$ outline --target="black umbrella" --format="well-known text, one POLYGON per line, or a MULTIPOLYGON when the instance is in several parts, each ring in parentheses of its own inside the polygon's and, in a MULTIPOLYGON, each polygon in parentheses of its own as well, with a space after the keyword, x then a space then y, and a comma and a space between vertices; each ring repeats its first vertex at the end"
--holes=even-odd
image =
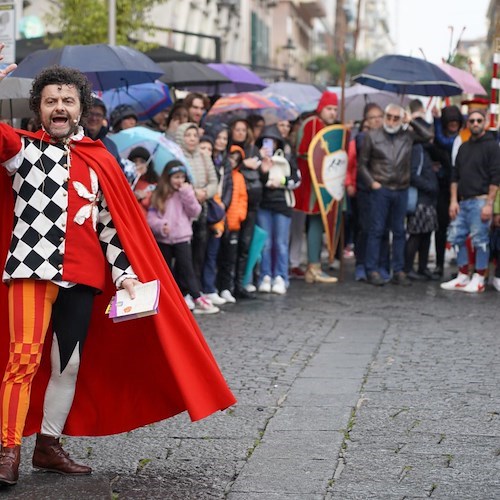
POLYGON ((182 62, 178 61, 172 61, 164 63, 161 62, 157 65, 164 71, 164 75, 159 79, 169 85, 179 88, 184 88, 202 83, 205 85, 216 85, 222 83, 230 83, 231 80, 217 71, 202 63, 191 61, 182 62))
POLYGON ((44 68, 54 65, 58 65, 77 69, 86 75, 92 84, 94 90, 104 90, 154 81, 163 74, 162 69, 143 53, 129 47, 121 46, 113 46, 105 44, 95 44, 93 45, 84 45, 66 46, 62 48, 39 50, 27 56, 13 73, 15 77, 34 78, 44 68))
POLYGON ((352 79, 358 83, 382 90, 402 94, 412 94, 426 96, 450 96, 462 94, 462 89, 455 81, 436 65, 427 61, 413 57, 398 55, 387 55, 379 58, 364 69, 361 74, 352 79))

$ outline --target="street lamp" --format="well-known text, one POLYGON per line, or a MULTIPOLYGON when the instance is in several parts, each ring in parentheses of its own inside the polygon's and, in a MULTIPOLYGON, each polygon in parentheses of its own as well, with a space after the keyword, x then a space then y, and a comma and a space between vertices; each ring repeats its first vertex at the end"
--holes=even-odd
POLYGON ((290 36, 287 40, 287 44, 286 45, 282 47, 282 49, 287 51, 287 61, 285 65, 285 78, 288 80, 290 76, 289 71, 291 67, 291 61, 292 51, 296 50, 296 47, 293 42, 290 36))

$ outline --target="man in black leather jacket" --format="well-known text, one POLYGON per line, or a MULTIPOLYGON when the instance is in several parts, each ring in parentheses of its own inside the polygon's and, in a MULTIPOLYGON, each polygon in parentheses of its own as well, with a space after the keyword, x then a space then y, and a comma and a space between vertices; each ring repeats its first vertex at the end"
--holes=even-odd
POLYGON ((404 264, 405 230, 404 223, 407 206, 408 189, 410 180, 411 151, 415 134, 423 140, 429 140, 433 133, 410 119, 409 114, 397 104, 389 104, 384 111, 384 120, 382 128, 370 131, 366 134, 358 161, 359 174, 363 176, 371 190, 370 194, 372 213, 366 249, 366 267, 368 280, 372 285, 382 286, 385 282, 378 272, 378 259, 381 241, 387 226, 392 232, 392 264, 393 272, 392 283, 406 286, 411 284, 403 270, 404 264))

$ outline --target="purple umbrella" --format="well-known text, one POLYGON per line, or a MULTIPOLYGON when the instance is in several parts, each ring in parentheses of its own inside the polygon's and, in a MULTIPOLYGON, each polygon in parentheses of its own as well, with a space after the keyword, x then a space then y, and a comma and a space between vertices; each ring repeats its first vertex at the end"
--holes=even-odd
POLYGON ((267 84, 256 74, 250 70, 242 66, 234 64, 212 63, 206 65, 231 80, 227 83, 220 83, 214 86, 197 85, 193 87, 190 86, 190 90, 204 92, 210 95, 223 94, 229 94, 243 92, 257 91, 266 88, 267 84))

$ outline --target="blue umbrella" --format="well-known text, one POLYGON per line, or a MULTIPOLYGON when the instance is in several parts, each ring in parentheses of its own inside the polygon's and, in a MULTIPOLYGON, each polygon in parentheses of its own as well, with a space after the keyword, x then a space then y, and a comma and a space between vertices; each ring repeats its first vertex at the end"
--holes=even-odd
POLYGON ((313 85, 294 82, 277 82, 269 85, 263 92, 264 95, 271 94, 278 95, 287 98, 297 106, 301 113, 306 112, 314 111, 322 95, 322 91, 317 87, 313 85))
POLYGON ((49 66, 58 65, 77 69, 84 73, 90 81, 94 90, 104 90, 154 81, 163 75, 163 70, 147 56, 133 48, 122 46, 113 46, 106 44, 95 44, 93 45, 82 45, 66 46, 62 48, 39 50, 31 54, 21 61, 17 68, 12 74, 17 77, 34 78, 40 71, 49 66))
POLYGON ((160 81, 152 83, 145 83, 103 91, 99 96, 106 105, 108 110, 112 110, 117 106, 123 104, 131 105, 137 113, 139 121, 144 121, 153 117, 158 113, 172 104, 168 86, 160 81))
POLYGON ((141 146, 145 148, 151 153, 154 164, 155 171, 159 174, 161 174, 166 164, 170 161, 176 159, 181 160, 188 170, 188 177, 192 179, 191 168, 184 155, 179 145, 167 138, 161 133, 142 126, 138 126, 123 130, 115 134, 109 135, 111 139, 116 145, 121 157, 126 158, 134 148, 141 146))
POLYGON ((413 57, 398 55, 387 55, 379 58, 365 68, 361 74, 352 79, 358 83, 382 90, 402 94, 411 94, 425 96, 450 96, 462 94, 462 89, 455 81, 436 65, 427 61, 413 57))

